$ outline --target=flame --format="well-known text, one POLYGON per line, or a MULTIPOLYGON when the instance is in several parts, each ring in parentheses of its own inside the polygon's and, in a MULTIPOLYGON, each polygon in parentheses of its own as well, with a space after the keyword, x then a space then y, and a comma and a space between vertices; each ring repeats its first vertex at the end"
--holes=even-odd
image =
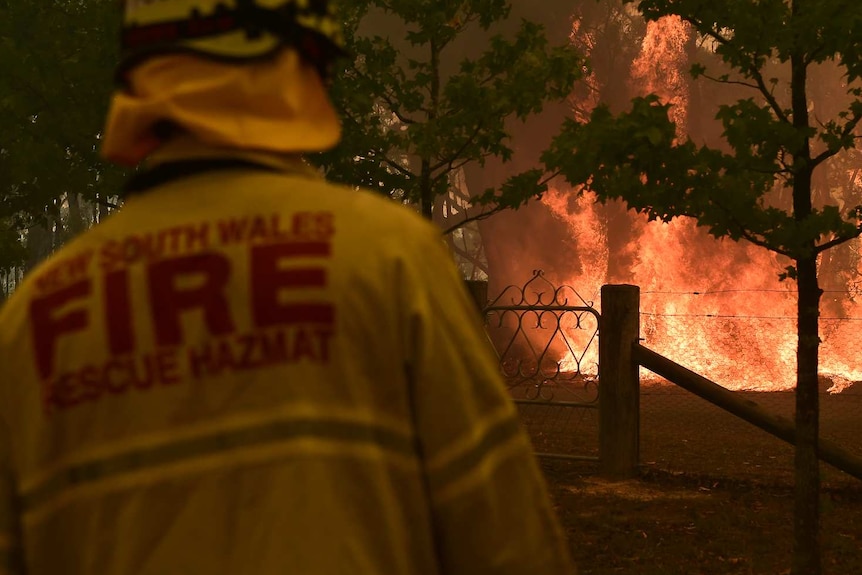
POLYGON ((670 119, 675 122, 679 134, 684 134, 686 130, 688 94, 688 83, 685 77, 684 67, 687 61, 686 46, 690 36, 690 26, 677 16, 667 16, 655 21, 649 21, 639 57, 632 64, 631 78, 638 92, 657 94, 663 102, 671 104, 670 119))
MULTIPOLYGON (((731 389, 774 391, 792 389, 795 385, 796 321, 796 291, 793 282, 780 282, 778 276, 790 262, 755 245, 712 238, 688 219, 678 219, 666 224, 639 219, 635 220, 639 232, 627 248, 633 252, 635 262, 627 282, 641 287, 641 335, 646 346, 731 389)), ((544 204, 571 232, 578 242, 577 271, 560 276, 560 282, 597 295, 601 285, 607 281, 607 233, 594 198, 587 194, 572 200, 574 193, 569 190, 552 190, 543 199, 544 204)), ((857 351, 862 343, 857 321, 862 320, 862 308, 845 298, 841 304, 846 319, 825 319, 821 321, 821 372, 831 377, 837 391, 862 377, 857 351)), ((562 370, 574 367, 574 357, 561 357, 562 370)), ((566 335, 576 341, 579 336, 574 330, 567 330, 566 335)))
MULTIPOLYGON (((541 257, 513 241, 510 251, 512 270, 527 261, 546 260, 551 266, 548 276, 556 285, 569 285, 600 308, 599 293, 603 283, 628 283, 641 286, 641 336, 648 347, 732 390, 778 391, 795 388, 796 346, 796 284, 792 281, 779 281, 779 276, 791 262, 753 244, 714 239, 689 219, 678 219, 669 223, 651 222, 619 207, 598 205, 592 195, 562 188, 551 190, 541 198, 542 217, 552 217, 572 241, 559 244, 557 229, 528 209, 531 224, 542 226, 545 242, 554 241, 556 248, 544 246, 541 257), (566 259, 557 253, 565 245, 566 259)), ((821 308, 820 372, 832 380, 834 392, 862 379, 862 365, 858 354, 862 341, 862 255, 859 241, 853 243, 852 269, 820 281, 827 291, 821 308)), ((649 23, 639 52, 625 72, 629 74, 632 93, 655 93, 672 106, 670 113, 681 137, 687 133, 690 90, 685 76, 692 33, 689 26, 675 16, 649 23)), ((584 348, 586 332, 564 317, 560 327, 574 348, 554 347, 561 369, 586 373, 597 364, 597 347, 584 348)), ((592 88, 573 102, 573 116, 582 121, 597 104, 598 78, 593 74, 587 78, 592 88)), ((597 47, 599 40, 576 19, 572 31, 573 40, 588 52, 597 47)), ((862 189, 862 171, 853 169, 843 190, 862 189)), ((845 198, 836 196, 831 189, 833 200, 841 204, 845 198)))

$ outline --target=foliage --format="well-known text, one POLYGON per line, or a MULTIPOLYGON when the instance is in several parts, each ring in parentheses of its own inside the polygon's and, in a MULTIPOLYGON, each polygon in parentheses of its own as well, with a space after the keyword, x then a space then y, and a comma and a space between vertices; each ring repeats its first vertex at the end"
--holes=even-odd
MULTIPOLYGON (((769 202, 777 179, 790 186, 797 175, 792 165, 782 159, 790 156, 799 136, 794 127, 773 117, 766 106, 758 106, 751 98, 721 107, 718 116, 722 121, 726 138, 735 153, 728 153, 695 144, 691 141, 678 142, 675 127, 667 116, 667 107, 651 96, 634 100, 632 110, 614 117, 604 105, 596 109, 586 124, 568 121, 551 149, 543 158, 547 166, 571 182, 583 185, 603 200, 622 198, 632 207, 652 219, 667 221, 680 216, 693 217, 714 236, 748 240, 792 258, 807 256, 812 248, 818 253, 840 241, 859 236, 857 213, 855 209, 842 215, 834 204, 813 209, 805 220, 797 220, 791 212, 769 202)), ((843 144, 834 148, 835 152, 848 147, 843 144)))
POLYGON ((642 17, 634 10, 624 5, 621 0, 582 0, 577 3, 573 17, 573 27, 570 39, 574 45, 584 52, 590 63, 589 74, 575 87, 571 99, 575 119, 585 120, 600 101, 616 111, 628 105, 629 95, 632 88, 631 75, 632 66, 641 51, 646 25, 642 17))
POLYGON ((26 254, 23 244, 20 237, 19 231, 12 220, 8 218, 0 218, 0 270, 5 270, 22 265, 25 260, 26 254))
MULTIPOLYGON (((48 226, 48 221, 60 222, 59 209, 65 192, 81 193, 88 200, 116 195, 121 171, 103 165, 98 157, 98 135, 102 127, 108 96, 112 87, 112 70, 116 60, 114 35, 105 32, 118 29, 119 13, 116 3, 110 0, 31 2, 0 0, 0 93, 0 218, 15 238, 32 225, 48 226)), ((20 260, 21 253, 15 253, 14 242, 1 241, 0 266, 20 260)))
MULTIPOLYGON (((702 9, 703 2, 639 2, 645 16, 653 19, 679 12, 699 33, 716 41, 716 52, 742 75, 736 80, 725 74, 712 80, 745 84, 759 96, 720 106, 716 117, 723 124, 725 140, 732 154, 679 139, 667 109, 654 95, 635 99, 630 111, 614 116, 607 105, 599 105, 585 124, 568 119, 543 160, 548 170, 587 191, 594 191, 601 201, 623 197, 631 207, 663 222, 678 216, 692 216, 713 235, 748 240, 793 258, 807 253, 813 245, 816 253, 859 235, 858 208, 853 207, 840 214, 836 206, 815 207, 803 221, 769 201, 776 184, 790 188, 801 173, 803 177, 837 153, 856 146, 856 128, 862 115, 859 87, 847 88, 853 98, 840 115, 819 125, 795 126, 792 109, 775 96, 778 78, 762 76, 769 59, 788 61, 791 50, 802 51, 807 66, 819 63, 835 54, 840 30, 848 48, 854 46, 846 12, 817 10, 816 14, 838 14, 831 20, 827 19, 820 25, 821 33, 802 35, 802 45, 789 44, 795 37, 780 25, 780 15, 788 16, 781 0, 753 7, 745 1, 702 9), (791 158, 811 138, 822 148, 804 165, 794 165, 791 158), (828 44, 816 40, 830 37, 828 44)), ((850 81, 859 77, 860 55, 853 52, 839 56, 850 81)), ((486 203, 500 202, 514 208, 528 201, 530 193, 497 196, 485 195, 486 203)), ((694 78, 705 75, 706 69, 698 63, 691 68, 694 78)), ((850 6, 848 2, 835 1, 833 5, 850 6)), ((809 30, 807 20, 800 27, 809 30)))
MULTIPOLYGON (((512 157, 507 122, 516 119, 522 120, 541 111, 545 102, 564 99, 583 70, 583 61, 571 46, 550 47, 541 26, 524 20, 512 39, 499 34, 491 36, 487 49, 477 57, 454 60, 459 44, 475 34, 483 34, 507 18, 510 8, 508 0, 353 0, 342 4, 348 23, 349 51, 356 56, 339 72, 333 87, 333 98, 344 120, 344 138, 338 149, 315 158, 330 179, 371 188, 383 194, 423 204, 423 212, 429 217, 433 198, 448 191, 450 174, 472 161, 482 165, 491 156, 507 161, 512 157), (359 33, 362 19, 374 14, 399 19, 404 36, 398 40, 380 35, 366 36, 359 33)), ((539 192, 542 188, 535 173, 530 183, 539 192)))
MULTIPOLYGON (((719 3, 696 0, 625 0, 637 6, 649 21, 674 16, 687 23, 705 47, 721 59, 717 73, 702 63, 692 65, 692 77, 749 90, 749 96, 717 107, 716 119, 723 127, 723 143, 714 147, 700 145, 680 133, 668 117, 669 107, 654 96, 634 99, 631 110, 614 116, 607 105, 596 107, 588 122, 567 121, 542 160, 550 173, 561 176, 581 192, 594 191, 601 202, 618 197, 649 218, 668 221, 676 217, 693 217, 714 236, 747 240, 794 260, 783 277, 795 279, 798 285, 796 434, 796 484, 793 574, 820 573, 817 530, 819 483, 817 452, 819 416, 817 368, 819 343, 818 322, 821 291, 817 279, 817 255, 860 236, 861 207, 831 204, 813 185, 815 172, 837 155, 856 146, 862 110, 862 53, 857 42, 862 32, 862 5, 853 0, 731 0, 719 3), (834 116, 815 109, 809 79, 824 64, 843 70, 843 106, 834 116)), ((529 192, 521 195, 485 195, 483 202, 516 205, 529 199, 529 192)))

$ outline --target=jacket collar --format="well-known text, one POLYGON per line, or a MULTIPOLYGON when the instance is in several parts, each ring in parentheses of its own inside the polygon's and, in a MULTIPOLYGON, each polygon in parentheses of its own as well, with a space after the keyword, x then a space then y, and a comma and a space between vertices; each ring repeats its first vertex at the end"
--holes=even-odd
POLYGON ((171 182, 201 174, 221 170, 234 169, 254 170, 298 176, 311 179, 322 179, 321 175, 298 155, 276 153, 245 149, 212 147, 201 143, 191 138, 182 137, 170 140, 153 153, 139 171, 134 174, 126 184, 125 189, 126 196, 144 193, 171 182))

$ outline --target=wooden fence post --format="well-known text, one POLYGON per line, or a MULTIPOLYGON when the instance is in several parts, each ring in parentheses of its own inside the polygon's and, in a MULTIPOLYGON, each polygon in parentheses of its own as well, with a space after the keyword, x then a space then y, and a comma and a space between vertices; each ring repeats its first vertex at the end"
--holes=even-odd
POLYGON ((601 290, 601 314, 599 330, 599 450, 601 474, 610 479, 632 478, 636 475, 639 461, 639 392, 638 365, 632 360, 632 346, 639 341, 639 287, 631 285, 604 285, 601 290))

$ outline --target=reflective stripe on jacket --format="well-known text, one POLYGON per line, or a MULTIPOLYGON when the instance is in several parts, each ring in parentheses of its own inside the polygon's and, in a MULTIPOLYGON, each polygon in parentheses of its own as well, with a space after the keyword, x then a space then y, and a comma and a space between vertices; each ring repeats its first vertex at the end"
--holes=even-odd
POLYGON ((76 239, 32 272, 0 312, 0 418, 9 429, 0 457, 0 520, 0 560, 14 574, 13 552, 21 530, 28 575, 321 574, 389 575, 566 574, 574 572, 543 482, 472 305, 437 231, 414 214, 382 198, 325 183, 297 161, 254 157, 269 170, 235 167, 176 178, 129 198, 122 210, 76 239))

